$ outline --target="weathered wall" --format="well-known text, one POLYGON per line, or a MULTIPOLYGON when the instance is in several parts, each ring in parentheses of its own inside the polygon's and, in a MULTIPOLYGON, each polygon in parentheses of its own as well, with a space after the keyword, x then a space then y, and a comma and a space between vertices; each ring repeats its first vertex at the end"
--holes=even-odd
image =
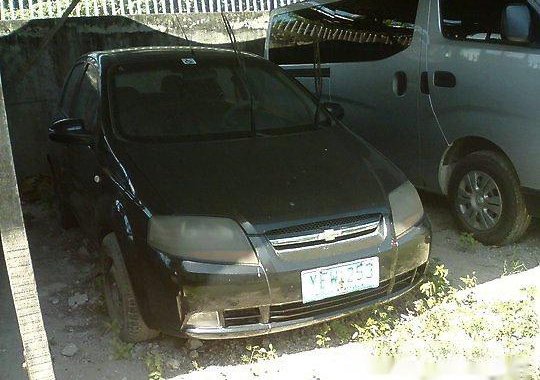
MULTIPOLYGON (((180 25, 182 25, 188 38, 198 44, 228 46, 228 39, 220 14, 196 14, 192 15, 165 15, 122 17, 116 16, 93 18, 70 18, 59 31, 32 68, 21 77, 23 69, 34 56, 42 40, 57 20, 35 20, 28 22, 0 22, 0 69, 3 81, 8 119, 13 146, 16 168, 19 179, 28 176, 47 172, 46 157, 47 129, 57 105, 65 77, 74 61, 81 55, 90 51, 117 48, 155 45, 166 46, 187 44, 180 25)), ((262 54, 268 18, 268 14, 258 13, 240 13, 228 15, 243 50, 262 54)))

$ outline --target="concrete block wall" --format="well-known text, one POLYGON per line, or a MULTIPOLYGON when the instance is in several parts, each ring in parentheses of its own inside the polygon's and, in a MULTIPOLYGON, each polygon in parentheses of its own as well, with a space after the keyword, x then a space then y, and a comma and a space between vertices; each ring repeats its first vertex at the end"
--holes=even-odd
MULTIPOLYGON (((125 17, 119 16, 76 18, 70 18, 59 31, 32 68, 25 73, 22 72, 36 53, 43 39, 58 20, 34 20, 27 22, 0 22, 0 72, 2 76, 9 125, 17 173, 19 180, 25 177, 48 172, 46 159, 47 143, 47 130, 58 103, 65 78, 75 60, 81 55, 90 51, 126 47, 187 45, 181 26, 190 40, 197 44, 217 46, 228 46, 228 39, 220 14, 193 14, 189 15, 161 15, 125 17)), ((263 54, 264 42, 268 20, 268 13, 235 13, 228 16, 243 50, 259 54, 263 54)))

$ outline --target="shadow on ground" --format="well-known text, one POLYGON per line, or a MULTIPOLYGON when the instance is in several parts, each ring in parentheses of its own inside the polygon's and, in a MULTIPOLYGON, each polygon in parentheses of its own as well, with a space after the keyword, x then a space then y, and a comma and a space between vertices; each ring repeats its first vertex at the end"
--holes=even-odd
MULTIPOLYGON (((171 337, 163 337, 157 340, 128 347, 118 341, 108 327, 109 322, 100 293, 100 278, 95 265, 96 259, 95 254, 87 249, 85 239, 78 229, 62 231, 57 221, 56 213, 49 203, 24 205, 25 217, 44 318, 58 379, 148 379, 147 359, 163 361, 163 376, 170 377, 185 374, 199 367, 236 365, 243 363, 243 355, 249 355, 246 345, 256 345, 268 347, 271 342, 278 355, 307 351, 317 348, 317 336, 321 330, 320 326, 301 329, 260 338, 206 342, 197 351, 189 350, 185 340, 171 337), (72 356, 63 356, 62 351, 70 342, 77 346, 78 352, 72 356), (88 299, 79 305, 74 304, 72 297, 78 294, 88 299), (127 350, 129 358, 121 358, 121 353, 127 350)), ((461 285, 459 278, 475 273, 479 283, 484 283, 514 271, 531 269, 539 265, 540 255, 540 223, 535 221, 525 239, 518 244, 500 248, 467 245, 462 242, 443 198, 437 196, 422 194, 426 209, 433 224, 434 234, 432 258, 449 268, 449 278, 455 286, 461 285)), ((9 364, 2 374, 13 380, 22 379, 20 350, 14 349, 19 337, 10 303, 0 302, 1 331, 0 362, 9 364)), ((410 305, 416 294, 411 294, 408 299, 403 299, 394 303, 398 308, 410 305)), ((365 320, 369 311, 350 317, 346 322, 365 320)), ((7 282, 4 277, 0 282, 2 299, 8 294, 7 282)))
POLYGON ((457 230, 456 224, 451 216, 448 203, 444 197, 432 194, 422 193, 421 197, 433 225, 433 235, 432 258, 441 262, 449 269, 449 278, 455 282, 459 282, 459 278, 475 273, 479 284, 496 279, 505 274, 532 269, 540 265, 540 219, 533 220, 532 224, 524 238, 518 243, 503 247, 486 247, 467 238, 457 230))

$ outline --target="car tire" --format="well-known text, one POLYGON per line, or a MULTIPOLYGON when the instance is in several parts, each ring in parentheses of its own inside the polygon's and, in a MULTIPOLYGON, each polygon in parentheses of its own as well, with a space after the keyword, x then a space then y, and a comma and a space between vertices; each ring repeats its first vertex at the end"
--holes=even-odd
POLYGON ((108 312, 114 324, 118 326, 121 339, 127 342, 141 342, 155 338, 159 335, 158 331, 149 328, 144 321, 139 309, 125 265, 122 256, 119 245, 114 233, 110 233, 103 240, 101 248, 101 258, 103 278, 104 297, 108 312))
POLYGON ((52 176, 53 188, 57 203, 59 215, 59 219, 61 226, 64 230, 67 230, 78 226, 77 220, 74 214, 66 200, 66 196, 62 189, 58 176, 51 163, 50 167, 52 176))
POLYGON ((531 221, 520 187, 519 181, 512 165, 506 157, 500 153, 492 151, 478 151, 468 155, 457 163, 450 179, 449 190, 449 196, 454 216, 462 230, 472 234, 476 240, 487 245, 506 245, 517 241, 524 235, 531 221))

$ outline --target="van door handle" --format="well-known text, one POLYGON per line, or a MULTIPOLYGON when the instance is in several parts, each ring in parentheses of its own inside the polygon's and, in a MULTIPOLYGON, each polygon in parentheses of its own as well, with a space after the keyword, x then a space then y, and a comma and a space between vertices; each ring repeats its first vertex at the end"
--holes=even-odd
POLYGON ((405 94, 407 90, 407 76, 405 72, 401 71, 394 73, 393 86, 393 90, 395 94, 395 95, 400 97, 404 95, 406 95, 405 94))
POLYGON ((446 71, 436 71, 434 74, 434 85, 438 87, 453 88, 456 86, 456 78, 454 74, 450 72, 446 71))
POLYGON ((426 72, 422 72, 421 75, 420 88, 422 93, 428 95, 430 94, 428 77, 428 73, 426 72))

